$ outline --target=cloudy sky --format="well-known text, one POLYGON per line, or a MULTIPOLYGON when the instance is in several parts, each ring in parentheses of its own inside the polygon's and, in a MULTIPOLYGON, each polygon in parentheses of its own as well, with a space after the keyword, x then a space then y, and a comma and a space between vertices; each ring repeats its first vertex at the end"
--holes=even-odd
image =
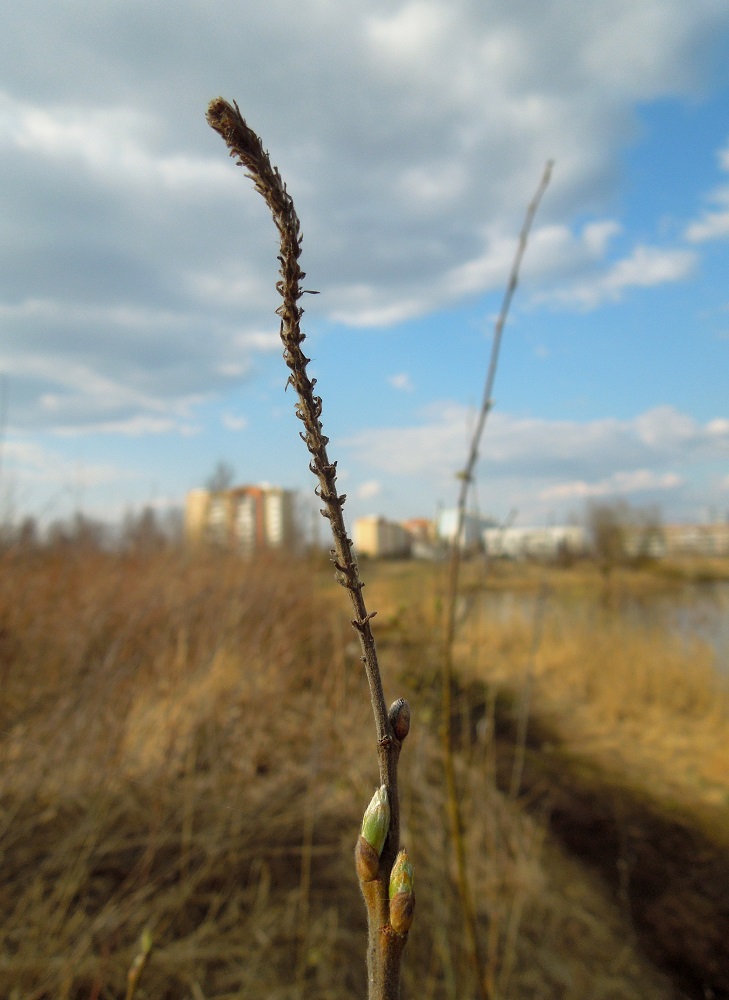
POLYGON ((6 12, 0 44, 0 514, 7 519, 33 513, 48 521, 77 509, 110 519, 146 504, 177 505, 225 459, 241 483, 266 481, 310 491, 311 480, 278 343, 275 230, 259 196, 204 120, 207 101, 220 94, 237 102, 284 175, 303 224, 306 284, 322 294, 305 299, 307 345, 349 514, 432 515, 437 503, 452 504, 483 389, 493 329, 525 210, 548 158, 556 165, 536 221, 504 342, 478 474, 478 505, 498 518, 518 510, 518 523, 545 523, 581 513, 588 499, 619 497, 639 506, 659 502, 668 521, 727 515, 729 501, 729 8, 723 0, 377 0, 280 0, 162 4, 28 1, 6 12))

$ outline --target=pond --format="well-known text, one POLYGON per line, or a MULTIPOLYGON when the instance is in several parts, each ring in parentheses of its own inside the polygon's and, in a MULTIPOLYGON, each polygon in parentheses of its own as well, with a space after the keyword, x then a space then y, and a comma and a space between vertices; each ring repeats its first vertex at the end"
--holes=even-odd
MULTIPOLYGON (((661 630, 674 635, 678 641, 700 640, 709 644, 714 651, 717 669, 729 676, 729 582, 688 584, 670 593, 645 595, 622 594, 611 610, 625 619, 627 625, 661 630)), ((503 623, 514 617, 535 620, 540 612, 549 616, 557 615, 568 628, 571 617, 577 623, 585 624, 586 616, 598 625, 600 616, 605 614, 605 608, 593 594, 583 596, 563 595, 551 589, 545 597, 532 593, 505 591, 487 591, 480 594, 478 600, 481 608, 491 620, 503 623)), ((462 608, 464 613, 474 600, 471 596, 464 600, 462 608)))

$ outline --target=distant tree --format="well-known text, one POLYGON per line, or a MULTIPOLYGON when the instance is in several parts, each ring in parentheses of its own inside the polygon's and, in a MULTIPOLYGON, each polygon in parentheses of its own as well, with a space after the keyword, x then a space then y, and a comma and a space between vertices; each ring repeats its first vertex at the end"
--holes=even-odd
POLYGON ((595 557, 604 573, 608 574, 614 567, 631 562, 639 562, 660 556, 664 550, 664 540, 660 508, 656 505, 650 505, 643 508, 635 508, 623 501, 615 501, 610 503, 590 504, 587 509, 587 527, 595 557))
POLYGON ((98 550, 105 547, 108 533, 106 525, 100 521, 78 511, 73 518, 71 527, 72 539, 75 545, 92 550, 98 550))
POLYGON ((160 527, 166 538, 169 545, 175 547, 182 545, 184 538, 185 523, 183 509, 176 507, 168 509, 158 516, 160 527))
POLYGON ((658 504, 652 504, 634 512, 634 543, 631 547, 631 554, 637 559, 642 561, 655 559, 665 553, 665 538, 663 530, 661 510, 658 504))
POLYGON ((69 521, 56 520, 48 527, 47 538, 48 544, 53 547, 72 547, 76 549, 97 550, 104 548, 107 541, 108 532, 106 526, 101 522, 78 511, 69 521))
POLYGON ((167 538, 154 509, 150 506, 145 506, 138 515, 130 511, 125 516, 122 527, 121 540, 121 547, 125 551, 141 554, 157 551, 167 545, 167 538))
POLYGON ((588 533, 595 557, 603 573, 607 575, 618 565, 624 563, 627 557, 627 530, 628 524, 627 505, 621 502, 611 503, 590 503, 587 508, 586 520, 588 533))
POLYGON ((217 464, 213 472, 208 478, 205 483, 205 488, 212 492, 221 492, 232 487, 235 479, 235 470, 228 462, 221 460, 217 464))
POLYGON ((31 516, 26 516, 21 522, 17 529, 16 538, 16 542, 19 547, 24 550, 31 550, 36 548, 39 542, 38 535, 38 529, 36 519, 31 516))

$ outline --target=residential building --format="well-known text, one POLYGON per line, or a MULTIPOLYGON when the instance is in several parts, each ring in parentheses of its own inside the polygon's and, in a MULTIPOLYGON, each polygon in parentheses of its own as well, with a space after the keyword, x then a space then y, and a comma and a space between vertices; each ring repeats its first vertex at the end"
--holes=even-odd
POLYGON ((388 520, 378 515, 372 515, 359 518, 354 522, 353 543, 357 554, 375 557, 389 557, 406 556, 410 554, 411 542, 411 536, 402 524, 388 520))
POLYGON ((218 491, 195 489, 186 496, 185 531, 188 542, 214 544, 237 549, 245 554, 263 550, 288 549, 296 543, 295 492, 266 484, 242 486, 218 491))

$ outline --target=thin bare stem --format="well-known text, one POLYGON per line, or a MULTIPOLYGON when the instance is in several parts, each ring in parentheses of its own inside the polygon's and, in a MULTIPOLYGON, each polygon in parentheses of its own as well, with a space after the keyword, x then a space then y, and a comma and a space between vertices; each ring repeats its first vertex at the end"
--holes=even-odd
POLYGON ((138 985, 149 959, 152 949, 153 943, 151 933, 146 927, 140 939, 139 949, 132 962, 129 968, 127 976, 127 983, 126 1000, 134 1000, 138 985))
POLYGON ((284 358, 290 373, 287 382, 297 392, 296 414, 305 426, 301 434, 311 456, 310 468, 318 480, 316 492, 324 504, 321 514, 329 520, 334 540, 333 558, 338 582, 347 589, 355 615, 352 624, 358 635, 369 686, 376 731, 380 783, 386 789, 391 815, 388 834, 380 858, 376 875, 363 890, 367 906, 370 937, 368 966, 371 1000, 395 1000, 399 995, 399 961, 406 936, 394 935, 389 925, 388 885, 391 871, 399 850, 399 806, 397 767, 403 739, 397 732, 397 721, 402 715, 387 710, 371 625, 375 612, 368 612, 362 594, 363 587, 342 512, 346 496, 338 494, 336 484, 336 462, 330 461, 327 451, 328 438, 322 433, 322 399, 313 391, 317 380, 309 378, 306 370, 309 360, 301 350, 305 336, 301 329, 303 310, 297 303, 305 292, 301 285, 305 275, 299 264, 302 236, 292 198, 258 137, 241 116, 238 106, 218 97, 208 106, 207 119, 211 127, 221 135, 238 164, 244 166, 270 210, 280 237, 280 280, 276 285, 283 301, 277 312, 281 319, 280 334, 284 349, 284 358))
POLYGON ((456 780, 452 746, 452 712, 453 654, 456 626, 456 608, 459 586, 462 539, 465 521, 467 498, 478 456, 481 439, 489 413, 493 406, 492 396, 502 336, 512 299, 518 284, 519 272, 533 221, 543 195, 550 181, 553 163, 548 161, 534 196, 527 209, 509 279, 495 327, 482 404, 472 437, 465 467, 459 474, 460 484, 455 531, 451 547, 446 611, 442 681, 442 739, 450 824, 456 860, 458 886, 472 962, 477 981, 479 1000, 484 1000, 492 994, 486 982, 476 923, 476 916, 467 874, 462 819, 456 780))

